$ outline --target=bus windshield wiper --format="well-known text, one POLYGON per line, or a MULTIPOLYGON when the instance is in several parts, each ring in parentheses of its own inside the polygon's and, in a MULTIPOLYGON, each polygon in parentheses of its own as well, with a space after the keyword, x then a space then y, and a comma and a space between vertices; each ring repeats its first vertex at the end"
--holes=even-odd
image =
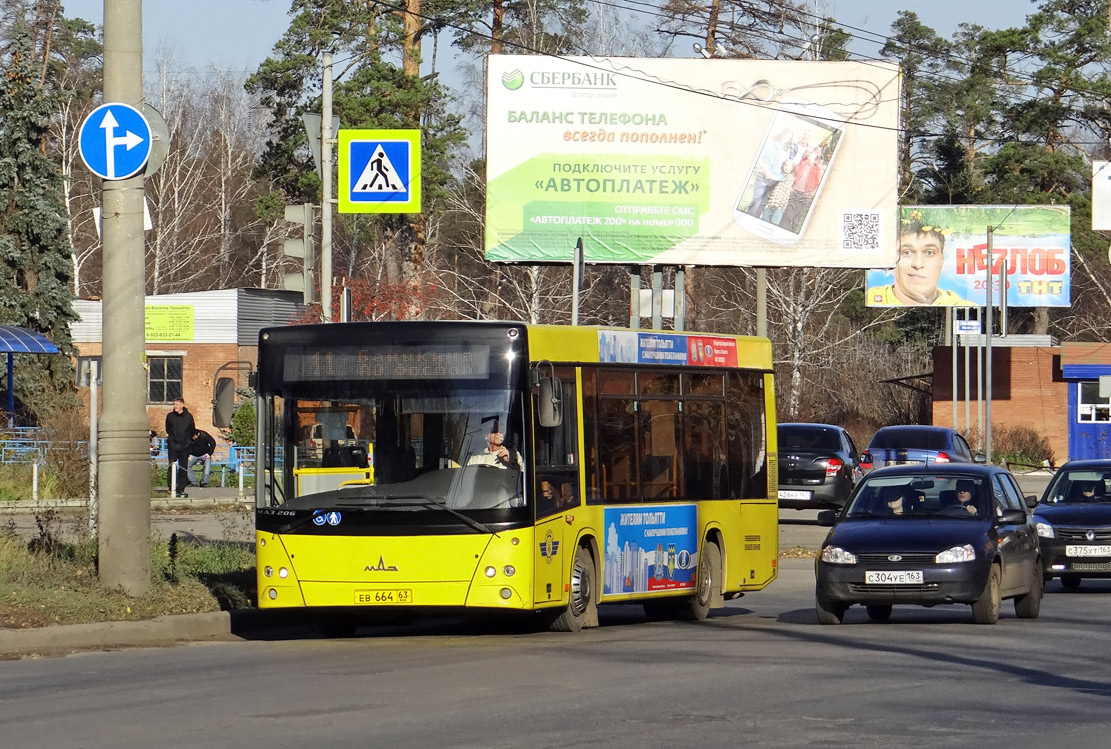
POLYGON ((426 505, 433 505, 446 511, 461 520, 470 527, 481 532, 494 535, 495 537, 499 537, 496 531, 495 531, 488 526, 451 507, 445 502, 435 498, 426 496, 410 496, 402 499, 416 500, 420 500, 426 505))

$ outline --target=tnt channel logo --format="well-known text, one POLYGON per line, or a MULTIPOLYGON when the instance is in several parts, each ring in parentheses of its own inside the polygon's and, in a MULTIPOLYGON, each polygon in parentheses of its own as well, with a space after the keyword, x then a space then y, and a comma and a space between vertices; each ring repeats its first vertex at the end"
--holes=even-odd
POLYGON ((521 70, 518 69, 504 73, 502 77, 503 86, 507 89, 512 91, 520 89, 523 85, 525 81, 525 76, 521 70))

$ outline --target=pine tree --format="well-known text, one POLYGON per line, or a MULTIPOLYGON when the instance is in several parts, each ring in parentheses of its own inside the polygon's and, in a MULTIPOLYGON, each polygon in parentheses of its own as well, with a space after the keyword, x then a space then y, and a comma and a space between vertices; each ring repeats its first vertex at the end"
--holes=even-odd
POLYGON ((61 194, 61 178, 56 164, 45 154, 51 118, 58 110, 57 94, 43 84, 34 64, 31 28, 19 17, 12 24, 0 68, 0 324, 26 328, 46 336, 59 348, 60 355, 20 356, 15 381, 16 391, 26 410, 41 414, 58 404, 59 395, 72 392, 73 371, 69 356, 74 353, 68 325, 75 319, 70 281, 71 269, 67 217, 61 194))

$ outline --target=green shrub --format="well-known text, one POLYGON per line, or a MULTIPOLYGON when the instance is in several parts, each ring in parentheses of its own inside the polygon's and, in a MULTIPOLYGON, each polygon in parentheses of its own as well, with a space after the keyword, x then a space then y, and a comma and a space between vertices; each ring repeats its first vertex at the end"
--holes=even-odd
POLYGON ((1044 462, 1053 460, 1053 452, 1047 439, 1032 428, 1024 426, 993 426, 992 441, 993 463, 1011 463, 1032 466, 1041 466, 1044 462))
POLYGON ((252 400, 244 400, 237 409, 232 418, 230 438, 236 445, 246 447, 255 447, 256 412, 252 400))

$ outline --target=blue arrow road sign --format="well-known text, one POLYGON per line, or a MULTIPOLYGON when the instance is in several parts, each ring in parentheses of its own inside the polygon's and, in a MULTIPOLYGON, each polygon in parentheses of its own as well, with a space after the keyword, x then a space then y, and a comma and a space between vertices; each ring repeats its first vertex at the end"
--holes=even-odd
POLYGON ((119 180, 129 178, 143 169, 151 153, 152 141, 150 125, 142 113, 134 107, 121 103, 107 103, 93 110, 84 120, 79 131, 79 151, 83 161, 91 171, 106 180, 119 180))

